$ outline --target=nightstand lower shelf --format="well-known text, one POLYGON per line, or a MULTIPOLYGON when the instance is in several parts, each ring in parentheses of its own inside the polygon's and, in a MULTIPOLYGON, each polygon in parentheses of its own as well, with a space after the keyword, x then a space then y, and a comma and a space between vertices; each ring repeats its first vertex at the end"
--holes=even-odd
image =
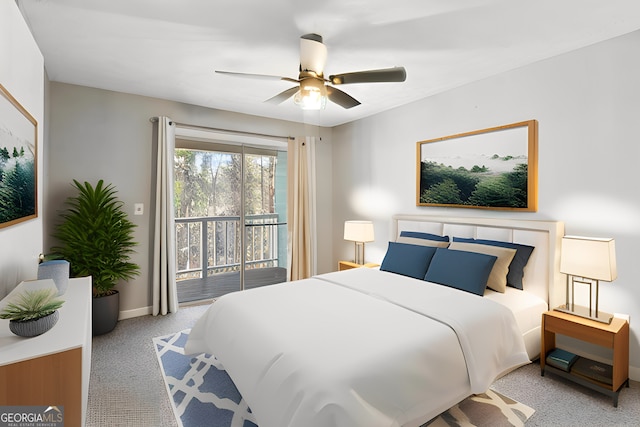
POLYGON ((619 393, 624 386, 629 387, 629 378, 616 390, 612 390, 610 385, 573 373, 562 370, 546 364, 542 370, 541 375, 543 376, 547 373, 551 373, 567 379, 580 385, 606 395, 612 398, 613 406, 617 408, 619 393))

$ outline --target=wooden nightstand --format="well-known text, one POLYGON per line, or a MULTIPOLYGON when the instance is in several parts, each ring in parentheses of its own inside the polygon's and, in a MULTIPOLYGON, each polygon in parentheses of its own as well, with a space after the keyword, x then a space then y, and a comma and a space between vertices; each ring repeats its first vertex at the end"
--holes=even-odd
POLYGON ((339 271, 348 270, 348 269, 365 267, 368 268, 372 268, 380 266, 380 264, 373 263, 359 264, 354 263, 356 262, 344 261, 339 261, 338 266, 339 271))
POLYGON ((550 372, 571 380, 582 385, 612 397, 614 407, 617 407, 619 392, 624 385, 629 386, 628 372, 629 368, 629 324, 625 319, 614 318, 610 324, 603 323, 557 311, 549 311, 542 314, 541 354, 540 361, 541 375, 550 372), (546 355, 556 347, 556 333, 608 348, 613 350, 612 371, 612 385, 572 372, 566 372, 546 364, 546 355))

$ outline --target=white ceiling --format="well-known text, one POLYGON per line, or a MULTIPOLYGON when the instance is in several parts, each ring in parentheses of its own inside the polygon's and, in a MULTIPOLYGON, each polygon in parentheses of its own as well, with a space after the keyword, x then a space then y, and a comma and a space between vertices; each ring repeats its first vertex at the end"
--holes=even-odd
POLYGON ((208 107, 323 126, 334 126, 361 118, 474 81, 559 54, 640 29, 640 0, 236 0, 16 0, 44 56, 49 80, 172 100, 208 107), (324 75, 404 65, 407 71, 407 82, 344 85, 339 87, 363 104, 348 110, 331 103, 321 112, 302 112, 290 100, 278 106, 262 102, 293 85, 289 82, 241 78, 218 74, 214 70, 264 74, 297 78, 299 62, 299 36, 308 33, 321 34, 329 52, 324 75))

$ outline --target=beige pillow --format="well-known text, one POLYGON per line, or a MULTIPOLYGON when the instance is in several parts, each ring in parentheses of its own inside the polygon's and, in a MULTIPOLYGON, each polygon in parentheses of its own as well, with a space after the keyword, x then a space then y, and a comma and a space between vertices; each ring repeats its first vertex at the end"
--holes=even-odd
POLYGON ((446 248, 450 245, 448 241, 438 241, 426 239, 417 238, 404 236, 399 236, 397 240, 398 243, 412 244, 416 245, 436 247, 446 248))
POLYGON ((496 256, 497 257, 487 282, 487 286, 495 291, 503 293, 506 291, 507 281, 506 277, 509 270, 509 266, 516 253, 516 249, 506 248, 481 244, 458 242, 452 242, 448 249, 479 253, 496 256))

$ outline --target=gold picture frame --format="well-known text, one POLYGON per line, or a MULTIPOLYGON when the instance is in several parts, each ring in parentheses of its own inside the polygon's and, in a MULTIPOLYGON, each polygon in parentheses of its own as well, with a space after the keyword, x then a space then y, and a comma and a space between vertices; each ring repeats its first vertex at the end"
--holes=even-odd
POLYGON ((537 211, 538 125, 536 119, 417 142, 416 206, 432 206, 532 212, 537 211))
POLYGON ((37 188, 37 122, 28 112, 9 92, 4 86, 0 84, 0 228, 6 227, 38 217, 37 188))

